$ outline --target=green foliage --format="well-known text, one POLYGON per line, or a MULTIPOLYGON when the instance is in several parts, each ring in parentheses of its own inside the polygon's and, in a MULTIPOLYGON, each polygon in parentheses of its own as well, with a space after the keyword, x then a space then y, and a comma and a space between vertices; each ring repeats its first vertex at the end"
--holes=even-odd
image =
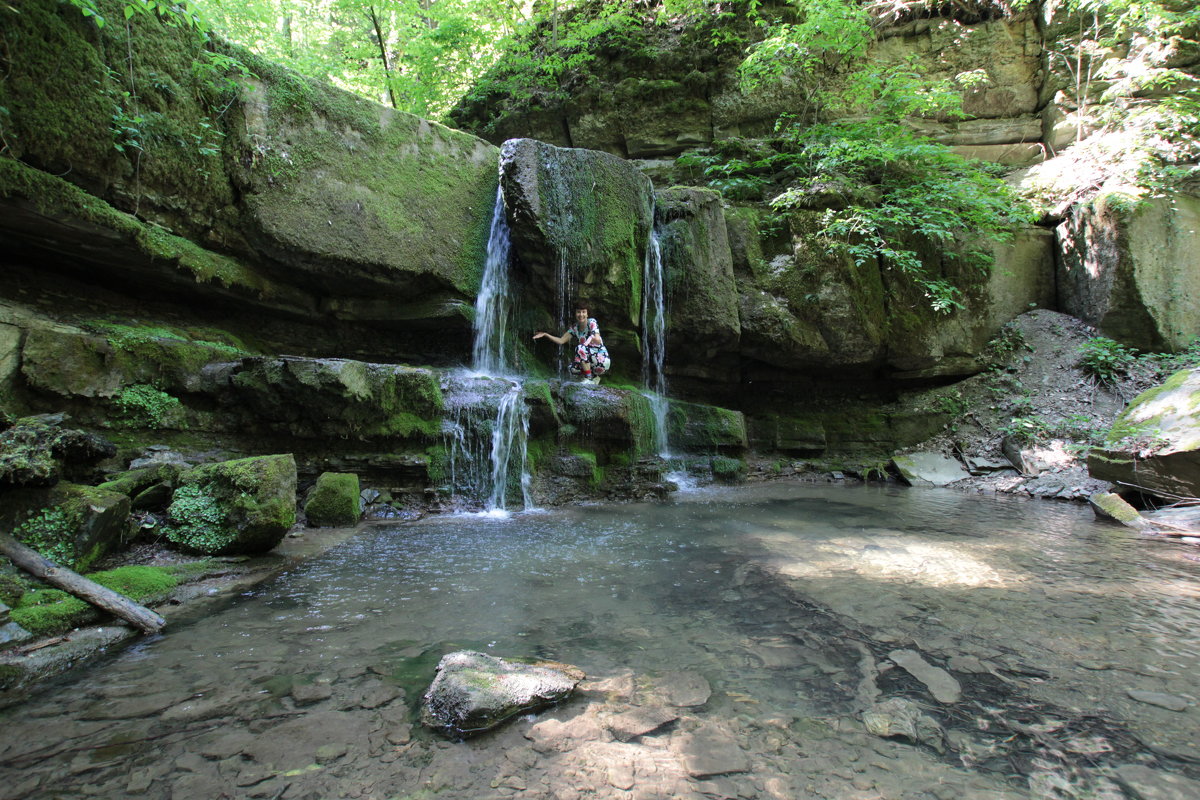
POLYGON ((121 388, 120 393, 113 399, 119 414, 128 424, 156 429, 165 428, 180 419, 183 409, 179 399, 148 384, 135 384, 121 388))
POLYGON ((738 141, 718 146, 711 155, 688 155, 679 160, 686 165, 701 166, 711 185, 734 200, 774 194, 771 205, 778 213, 834 202, 823 214, 816 238, 832 253, 847 253, 858 265, 877 258, 884 268, 896 269, 920 287, 934 311, 946 313, 963 307, 960 288, 930 273, 921 253, 935 249, 945 259, 960 259, 982 271, 992 264, 987 242, 1006 240, 1014 227, 1030 219, 1029 212, 992 166, 957 156, 950 148, 918 135, 896 118, 879 118, 806 125, 787 117, 781 120, 776 140, 754 144, 738 141))
POLYGON ((1095 337, 1086 342, 1078 348, 1080 354, 1078 365, 1087 373, 1105 383, 1114 384, 1119 376, 1125 375, 1136 360, 1135 351, 1111 339, 1104 337, 1095 337))
POLYGON ((1150 365, 1155 375, 1161 380, 1182 369, 1200 367, 1200 337, 1192 340, 1188 346, 1178 353, 1168 353, 1146 354, 1141 357, 1150 365))
POLYGON ((797 3, 803 17, 798 23, 781 23, 770 30, 767 37, 752 48, 738 71, 744 92, 757 91, 786 75, 805 77, 839 71, 863 55, 873 38, 868 10, 865 5, 847 0, 805 0, 797 3))
MULTIPOLYGON (((204 31, 207 27, 207 22, 190 1, 184 0, 169 2, 165 0, 126 0, 122 7, 121 15, 126 22, 137 15, 146 16, 155 16, 169 23, 204 31)), ((98 27, 103 27, 109 20, 101 13, 99 0, 66 0, 69 4, 77 7, 84 16, 93 20, 98 27)))
POLYGON ((1011 325, 1005 325, 995 337, 987 343, 983 353, 986 365, 994 369, 1008 363, 1019 350, 1032 350, 1021 330, 1011 325))
POLYGON ((228 535, 224 530, 226 519, 225 514, 215 497, 201 485, 182 486, 175 491, 168 513, 167 538, 171 541, 193 550, 208 552, 218 551, 228 543, 228 535))
POLYGON ((1033 175, 1028 194, 1049 208, 1066 201, 1087 202, 1099 192, 1121 191, 1132 203, 1181 190, 1200 173, 1200 96, 1191 88, 1196 78, 1174 53, 1190 52, 1200 45, 1200 5, 1172 0, 1067 0, 1056 9, 1059 16, 1077 24, 1073 32, 1064 33, 1048 43, 1048 63, 1072 95, 1077 140, 1064 154, 1071 168, 1033 175))
POLYGON ((20 524, 13 531, 15 538, 37 551, 50 560, 71 569, 76 565, 75 535, 81 521, 77 514, 72 514, 62 508, 44 508, 20 524))
POLYGON ((1051 436, 1054 427, 1039 415, 1013 417, 1008 425, 1002 426, 999 430, 1003 435, 1011 437, 1020 443, 1031 444, 1045 441, 1051 436))
POLYGON ((968 411, 970 407, 969 403, 964 397, 961 391, 956 391, 938 398, 935 404, 935 408, 942 413, 954 416, 958 416, 968 411))

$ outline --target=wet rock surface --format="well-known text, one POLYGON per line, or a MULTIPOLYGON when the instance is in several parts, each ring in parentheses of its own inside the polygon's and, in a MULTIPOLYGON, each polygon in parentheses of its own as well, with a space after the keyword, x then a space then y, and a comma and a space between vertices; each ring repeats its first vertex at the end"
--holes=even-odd
POLYGON ((536 710, 566 699, 584 676, 578 668, 545 662, 530 664, 513 662, 476 652, 463 651, 445 655, 438 664, 436 677, 423 698, 422 723, 452 737, 476 735, 489 730, 521 713, 536 710))

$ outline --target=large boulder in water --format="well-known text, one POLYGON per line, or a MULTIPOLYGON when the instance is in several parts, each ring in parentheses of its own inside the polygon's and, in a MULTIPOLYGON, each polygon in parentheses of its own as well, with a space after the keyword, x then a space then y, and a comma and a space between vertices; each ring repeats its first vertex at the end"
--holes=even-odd
POLYGON ((565 699, 585 676, 581 670, 569 665, 547 662, 529 664, 514 662, 474 651, 458 651, 444 656, 439 663, 436 676, 424 697, 421 715, 423 724, 451 736, 469 736, 489 730, 518 714, 539 709, 565 699))
POLYGON ((1163 385, 1138 395, 1114 423, 1103 448, 1095 448, 1088 457, 1089 472, 1096 478, 1138 488, 1148 493, 1168 497, 1200 497, 1200 367, 1176 372, 1163 385))
POLYGON ((169 509, 168 539, 188 549, 207 554, 240 554, 265 552, 277 545, 296 520, 296 465, 291 453, 248 458, 203 465, 183 473, 169 509))

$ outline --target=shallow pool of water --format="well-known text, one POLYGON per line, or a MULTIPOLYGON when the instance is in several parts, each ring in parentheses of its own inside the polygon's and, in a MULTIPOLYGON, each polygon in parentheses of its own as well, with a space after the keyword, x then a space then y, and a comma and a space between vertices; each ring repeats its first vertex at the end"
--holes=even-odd
POLYGON ((580 507, 497 518, 447 517, 372 529, 231 603, 221 612, 124 651, 103 665, 2 713, 0 796, 34 798, 139 795, 164 798, 507 797, 921 798, 1120 797, 1133 786, 1200 778, 1192 749, 1198 725, 1194 678, 1200 663, 1200 575, 1194 547, 1146 539, 1094 521, 1090 511, 1073 505, 930 490, 780 484, 687 494, 665 504, 580 507), (501 656, 535 656, 576 664, 590 675, 575 699, 463 744, 438 740, 414 725, 416 706, 441 654, 465 647, 501 656), (893 697, 914 700, 944 733, 920 743, 868 734, 862 713, 893 697), (960 687, 956 697, 937 699, 927 679, 895 665, 910 653, 960 687), (622 721, 640 710, 676 719, 626 742, 622 721))

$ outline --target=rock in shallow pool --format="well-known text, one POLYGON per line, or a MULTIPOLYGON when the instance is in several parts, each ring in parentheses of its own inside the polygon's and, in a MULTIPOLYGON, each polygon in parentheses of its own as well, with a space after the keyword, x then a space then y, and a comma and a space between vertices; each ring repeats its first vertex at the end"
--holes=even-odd
POLYGON ((519 663, 472 651, 458 651, 444 656, 439 663, 436 676, 423 698, 422 723, 451 737, 469 736, 484 732, 521 713, 542 708, 565 699, 585 676, 577 667, 551 662, 519 663))

